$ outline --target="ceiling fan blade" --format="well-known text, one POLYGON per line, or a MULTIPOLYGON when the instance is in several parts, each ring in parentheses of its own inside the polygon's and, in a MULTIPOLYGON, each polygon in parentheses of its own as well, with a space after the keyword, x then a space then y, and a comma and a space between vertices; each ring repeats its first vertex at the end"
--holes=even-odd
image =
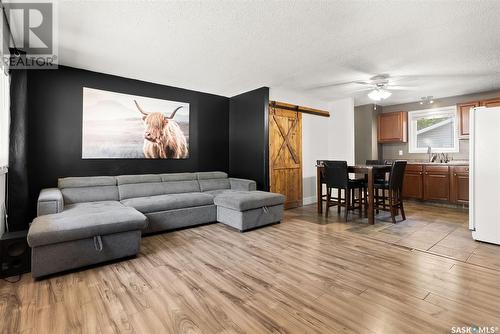
POLYGON ((367 85, 374 86, 374 83, 367 81, 354 81, 352 82, 360 85, 367 85))
POLYGON ((385 89, 390 90, 417 90, 418 88, 419 87, 407 86, 393 85, 389 85, 385 87, 387 88, 385 89))
POLYGON ((320 89, 336 87, 344 86, 354 83, 352 82, 340 82, 338 83, 328 83, 319 85, 311 86, 308 88, 309 90, 320 89))
POLYGON ((371 83, 367 81, 348 81, 346 82, 330 83, 314 86, 308 88, 309 90, 320 89, 331 88, 344 86, 353 85, 353 84, 357 85, 374 86, 373 83, 371 83))

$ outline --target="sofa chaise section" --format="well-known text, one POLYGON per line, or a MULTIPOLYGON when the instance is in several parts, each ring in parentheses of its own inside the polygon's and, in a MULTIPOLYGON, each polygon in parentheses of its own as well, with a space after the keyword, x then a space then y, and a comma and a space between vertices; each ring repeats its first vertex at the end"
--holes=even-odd
POLYGON ((110 187, 109 180, 88 178, 77 182, 60 180, 59 185, 60 189, 53 189, 41 192, 38 211, 41 215, 34 219, 28 233, 28 242, 32 250, 32 277, 39 277, 62 271, 135 255, 139 252, 141 232, 146 226, 146 217, 135 209, 126 206, 117 201, 117 188, 113 191, 110 187), (94 192, 89 188, 98 188, 94 192), (56 202, 49 205, 48 202, 56 202))

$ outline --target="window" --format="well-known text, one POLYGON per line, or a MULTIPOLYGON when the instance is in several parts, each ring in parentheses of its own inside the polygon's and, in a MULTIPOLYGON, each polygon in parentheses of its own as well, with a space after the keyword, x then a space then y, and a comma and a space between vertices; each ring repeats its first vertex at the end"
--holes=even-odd
POLYGON ((9 95, 10 83, 9 76, 5 74, 3 70, 0 70, 0 174, 4 168, 4 167, 8 166, 9 139, 10 110, 9 101, 9 95))
POLYGON ((436 153, 450 153, 459 151, 457 124, 457 112, 455 106, 448 107, 408 112, 409 132, 409 153, 427 153, 429 147, 436 153))

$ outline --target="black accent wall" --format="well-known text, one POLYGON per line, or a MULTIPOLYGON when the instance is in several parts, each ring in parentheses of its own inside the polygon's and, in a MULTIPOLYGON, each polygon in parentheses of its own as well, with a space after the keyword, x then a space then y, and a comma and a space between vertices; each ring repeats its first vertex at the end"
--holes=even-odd
MULTIPOLYGON (((28 71, 27 83, 28 119, 27 143, 28 147, 28 159, 27 163, 29 190, 28 198, 22 199, 29 203, 29 209, 25 216, 13 222, 18 229, 26 228, 30 220, 35 216, 36 200, 40 189, 56 186, 58 177, 73 176, 85 176, 198 171, 229 171, 229 98, 188 90, 62 66, 56 70, 38 70, 28 71), (100 160, 96 159, 82 159, 82 97, 83 87, 87 87, 148 97, 186 102, 190 103, 190 158, 183 160, 111 159, 100 160)), ((11 188, 12 193, 17 191, 11 188)))
POLYGON ((10 106, 11 110, 10 127, 9 156, 9 168, 7 176, 8 187, 7 206, 9 230, 13 231, 25 229, 26 215, 30 208, 28 199, 29 195, 28 170, 28 142, 27 144, 28 131, 27 86, 28 71, 24 69, 16 69, 10 71, 10 106))
POLYGON ((229 142, 229 170, 231 176, 245 178, 255 180, 259 190, 269 190, 268 177, 269 170, 268 125, 269 88, 264 87, 235 96, 230 99, 229 142))

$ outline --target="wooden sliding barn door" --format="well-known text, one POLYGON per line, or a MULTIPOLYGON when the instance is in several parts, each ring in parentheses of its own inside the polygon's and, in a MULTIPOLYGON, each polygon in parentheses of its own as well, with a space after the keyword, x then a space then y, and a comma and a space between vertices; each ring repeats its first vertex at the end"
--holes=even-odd
POLYGON ((301 113, 294 111, 283 109, 270 105, 269 110, 269 145, 270 191, 282 194, 286 196, 285 209, 302 206, 302 134, 301 113))

